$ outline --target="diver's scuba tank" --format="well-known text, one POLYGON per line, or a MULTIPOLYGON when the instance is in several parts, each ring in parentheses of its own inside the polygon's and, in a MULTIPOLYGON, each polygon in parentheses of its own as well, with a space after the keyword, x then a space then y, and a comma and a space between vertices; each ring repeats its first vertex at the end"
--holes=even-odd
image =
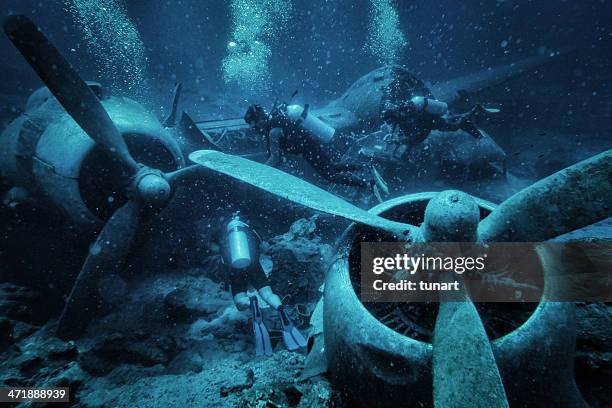
POLYGON ((228 223, 226 228, 229 263, 232 268, 239 269, 246 268, 251 264, 252 260, 250 237, 250 229, 248 225, 240 220, 239 216, 234 216, 230 222, 228 223))
POLYGON ((314 135, 321 143, 329 143, 332 139, 335 133, 335 129, 324 122, 315 115, 309 113, 309 104, 306 104, 303 108, 301 105, 291 104, 286 107, 287 116, 300 127, 314 135))
POLYGON ((421 96, 413 96, 410 101, 412 105, 417 112, 421 112, 429 114, 435 116, 441 116, 445 115, 448 111, 448 105, 444 102, 438 100, 425 97, 421 96))

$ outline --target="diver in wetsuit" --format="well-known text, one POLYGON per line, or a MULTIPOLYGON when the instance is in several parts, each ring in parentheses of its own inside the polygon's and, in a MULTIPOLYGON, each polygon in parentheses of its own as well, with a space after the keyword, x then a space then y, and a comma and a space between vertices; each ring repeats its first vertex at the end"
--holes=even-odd
POLYGON ((368 179, 357 176, 354 172, 364 169, 365 165, 358 165, 347 163, 335 163, 323 147, 333 136, 335 130, 313 115, 309 115, 309 105, 304 106, 281 104, 273 108, 269 115, 260 105, 250 105, 244 117, 245 122, 265 136, 269 156, 266 164, 275 167, 279 165, 284 152, 302 156, 318 173, 330 182, 346 185, 372 189, 378 200, 383 201, 379 192, 388 193, 388 187, 376 169, 371 166, 372 178, 368 179))
POLYGON ((221 253, 223 262, 227 269, 233 298, 236 307, 242 311, 250 308, 253 320, 253 329, 255 340, 256 356, 272 355, 272 349, 269 334, 259 307, 257 294, 271 307, 277 311, 281 324, 286 348, 293 351, 306 346, 307 340, 293 324, 286 311, 279 296, 273 292, 260 262, 261 246, 262 240, 258 233, 241 220, 238 215, 234 214, 229 222, 224 226, 220 240, 221 253))
POLYGON ((424 141, 432 130, 449 131, 463 130, 478 140, 484 136, 474 123, 474 118, 485 113, 496 113, 500 110, 489 108, 485 108, 481 105, 477 105, 468 112, 461 114, 450 114, 446 103, 435 99, 421 96, 414 96, 410 100, 397 103, 386 101, 382 114, 383 121, 399 127, 403 142, 409 146, 414 146, 424 141))

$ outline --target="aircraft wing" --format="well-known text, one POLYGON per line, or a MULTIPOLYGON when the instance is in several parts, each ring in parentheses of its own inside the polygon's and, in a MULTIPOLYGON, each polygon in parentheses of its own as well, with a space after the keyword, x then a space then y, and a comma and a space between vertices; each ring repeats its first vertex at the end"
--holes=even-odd
POLYGON ((507 80, 533 70, 538 67, 558 59, 558 55, 553 56, 535 56, 500 66, 492 67, 470 74, 447 81, 433 84, 430 85, 430 89, 435 97, 448 103, 452 103, 456 101, 460 98, 460 92, 464 91, 470 93, 477 92, 489 87, 499 84, 507 80))
POLYGON ((236 131, 244 129, 248 129, 249 126, 246 123, 243 118, 232 118, 228 119, 211 120, 203 121, 197 121, 196 124, 199 129, 204 132, 211 132, 216 133, 224 131, 236 131))

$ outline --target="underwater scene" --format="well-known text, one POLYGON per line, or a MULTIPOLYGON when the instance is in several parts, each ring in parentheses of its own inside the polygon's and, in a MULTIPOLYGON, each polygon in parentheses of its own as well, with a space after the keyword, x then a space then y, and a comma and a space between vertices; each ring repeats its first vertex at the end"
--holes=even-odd
POLYGON ((612 399, 612 2, 603 0, 6 0, 0 2, 0 53, 0 405, 16 407, 438 407, 611 407, 612 399), (417 268, 453 247, 452 267, 417 268), (422 297, 404 297, 419 290, 422 297))

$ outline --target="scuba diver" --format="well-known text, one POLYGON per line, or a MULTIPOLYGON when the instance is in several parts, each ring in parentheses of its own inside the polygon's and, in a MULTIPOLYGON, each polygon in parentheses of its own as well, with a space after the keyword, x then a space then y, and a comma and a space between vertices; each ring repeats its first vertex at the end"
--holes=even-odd
POLYGON ((238 310, 243 311, 250 308, 252 314, 255 342, 256 356, 272 355, 272 348, 268 330, 263 320, 263 316, 259 307, 257 294, 271 307, 277 311, 281 323, 283 338, 286 348, 291 351, 306 347, 307 341, 303 334, 295 327, 283 305, 279 296, 273 292, 260 262, 262 240, 259 234, 240 219, 239 215, 235 212, 229 222, 225 224, 219 241, 221 249, 222 262, 226 265, 234 303, 238 310))
POLYGON ((322 146, 330 142, 334 135, 335 129, 326 124, 313 114, 309 113, 309 105, 302 106, 294 104, 289 105, 285 103, 279 105, 275 104, 269 115, 261 105, 250 105, 244 117, 245 122, 252 128, 263 134, 266 140, 268 155, 266 164, 275 167, 279 165, 283 154, 288 153, 302 156, 319 174, 330 182, 334 183, 371 189, 378 200, 382 202, 381 192, 388 195, 388 186, 375 168, 370 167, 372 177, 367 179, 353 173, 362 170, 367 166, 347 163, 335 163, 322 146))
POLYGON ((432 130, 449 131, 462 130, 479 140, 483 135, 473 122, 474 118, 486 113, 498 113, 499 109, 485 108, 481 105, 477 105, 468 112, 461 114, 451 114, 448 110, 448 106, 445 102, 422 96, 414 96, 408 101, 403 101, 397 104, 386 100, 382 114, 382 120, 398 128, 402 137, 401 142, 411 147, 423 142, 432 130))

